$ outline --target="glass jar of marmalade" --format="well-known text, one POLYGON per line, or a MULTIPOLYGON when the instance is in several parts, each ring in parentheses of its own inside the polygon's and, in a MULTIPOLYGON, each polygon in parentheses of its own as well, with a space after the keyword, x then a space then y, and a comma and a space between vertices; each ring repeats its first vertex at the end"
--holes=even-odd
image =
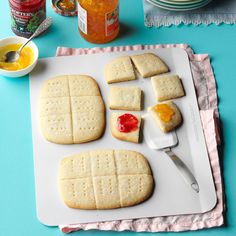
POLYGON ((9 2, 11 10, 11 27, 14 33, 19 36, 29 38, 35 31, 41 23, 46 17, 46 0, 9 0, 9 2))
POLYGON ((78 11, 79 31, 83 38, 90 42, 95 43, 105 43, 111 41, 116 38, 119 32, 119 0, 78 0, 78 11))

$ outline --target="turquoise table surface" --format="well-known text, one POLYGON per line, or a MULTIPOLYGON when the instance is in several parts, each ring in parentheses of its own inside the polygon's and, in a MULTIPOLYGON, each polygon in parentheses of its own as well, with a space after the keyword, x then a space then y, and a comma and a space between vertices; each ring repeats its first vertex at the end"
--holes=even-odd
MULTIPOLYGON (((146 28, 143 23, 143 12, 141 0, 120 0, 121 32, 120 37, 111 43, 99 46, 146 44, 185 43, 190 44, 196 53, 206 53, 210 55, 217 83, 223 138, 222 166, 224 174, 224 181, 227 204, 226 223, 224 227, 192 232, 178 233, 178 235, 194 235, 198 236, 209 235, 219 236, 230 235, 236 235, 236 138, 236 61, 235 57, 236 51, 236 25, 184 26, 186 25, 158 28, 146 28)), ((33 162, 31 128, 31 122, 28 77, 18 78, 6 78, 0 76, 0 236, 44 236, 63 235, 57 227, 48 227, 41 224, 36 217, 35 203, 33 162)), ((80 47, 93 47, 98 45, 89 44, 79 36, 76 17, 69 18, 60 16, 53 12, 48 1, 47 15, 53 17, 54 23, 49 32, 34 40, 40 51, 40 58, 54 56, 57 46, 80 47)), ((0 38, 13 36, 10 26, 8 0, 0 0, 0 38)), ((108 236, 123 235, 127 236, 136 235, 149 235, 147 233, 119 232, 79 231, 72 235, 104 235, 108 236)), ((167 235, 176 233, 158 233, 158 235, 167 235)))

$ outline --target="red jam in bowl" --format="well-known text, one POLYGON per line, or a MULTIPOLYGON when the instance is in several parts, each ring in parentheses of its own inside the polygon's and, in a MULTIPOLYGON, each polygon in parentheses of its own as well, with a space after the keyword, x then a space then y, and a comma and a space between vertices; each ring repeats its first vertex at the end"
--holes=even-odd
POLYGON ((134 131, 138 129, 138 125, 139 121, 138 120, 135 116, 131 114, 126 113, 118 117, 117 121, 118 129, 121 132, 128 133, 134 131))

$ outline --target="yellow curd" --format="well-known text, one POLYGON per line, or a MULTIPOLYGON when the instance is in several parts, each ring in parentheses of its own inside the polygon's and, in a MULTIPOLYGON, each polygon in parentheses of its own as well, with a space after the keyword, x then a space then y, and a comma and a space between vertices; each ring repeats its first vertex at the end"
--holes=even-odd
POLYGON ((17 51, 20 47, 23 44, 11 44, 1 47, 0 48, 0 69, 2 69, 12 71, 20 70, 25 68, 32 64, 34 59, 34 53, 32 49, 28 46, 24 47, 22 51, 21 52, 19 59, 15 62, 4 62, 6 53, 10 51, 17 51))

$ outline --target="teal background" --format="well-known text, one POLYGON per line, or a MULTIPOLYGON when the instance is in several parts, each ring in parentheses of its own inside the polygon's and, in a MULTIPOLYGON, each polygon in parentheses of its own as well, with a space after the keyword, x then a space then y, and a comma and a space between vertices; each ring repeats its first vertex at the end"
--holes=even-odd
MULTIPOLYGON (((223 165, 225 189, 227 203, 226 226, 219 228, 181 233, 177 235, 195 235, 199 236, 210 235, 218 236, 231 235, 236 235, 236 186, 235 182, 236 176, 236 107, 235 103, 236 83, 236 62, 235 58, 236 48, 236 25, 184 26, 186 25, 158 28, 146 28, 143 23, 142 0, 120 0, 120 16, 122 29, 119 38, 113 42, 105 45, 100 45, 101 47, 106 46, 140 44, 189 43, 196 53, 206 53, 210 55, 217 83, 224 144, 223 154, 221 157, 223 165)), ((32 147, 31 126, 29 92, 29 84, 28 77, 18 78, 6 78, 0 76, 0 236, 42 236, 63 235, 57 227, 48 227, 43 225, 37 220, 35 208, 34 177, 32 147)), ((77 18, 62 17, 53 12, 48 0, 47 15, 53 17, 53 25, 48 33, 34 40, 40 51, 40 58, 54 56, 57 46, 80 47, 93 47, 98 45, 89 44, 81 38, 77 29, 77 18)), ((13 36, 10 26, 8 0, 0 0, 0 38, 13 36)), ((122 235, 128 236, 135 235, 145 235, 149 233, 117 232, 81 231, 72 235, 105 235, 109 236, 122 235)), ((176 233, 158 233, 158 235, 167 235, 176 233)))

